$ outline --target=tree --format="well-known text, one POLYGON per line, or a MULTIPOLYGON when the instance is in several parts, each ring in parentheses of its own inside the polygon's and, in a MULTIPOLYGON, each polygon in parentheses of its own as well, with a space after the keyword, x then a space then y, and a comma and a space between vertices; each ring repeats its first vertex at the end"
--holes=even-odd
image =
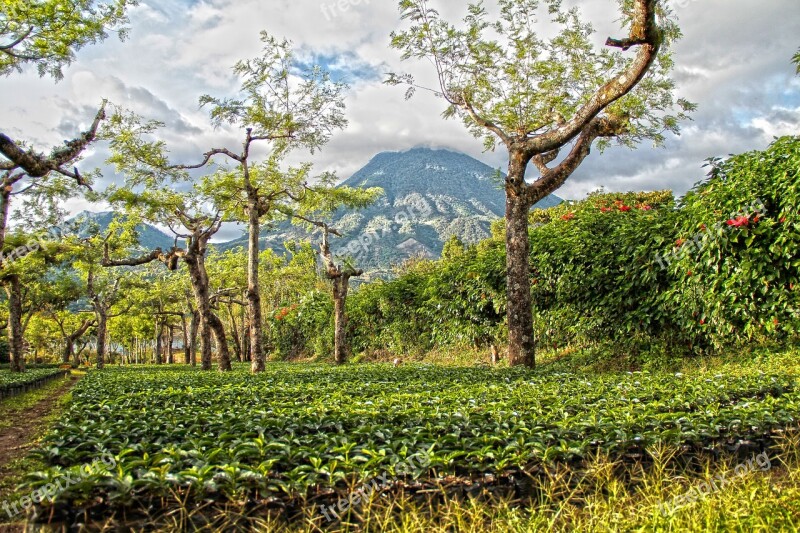
POLYGON ((46 319, 55 323, 60 333, 63 344, 62 363, 69 364, 76 355, 74 348, 76 342, 86 334, 90 328, 95 326, 96 322, 92 319, 80 316, 92 312, 88 310, 81 310, 79 301, 85 296, 85 288, 72 270, 60 269, 47 279, 47 297, 39 307, 39 311, 46 319))
POLYGON ((798 50, 798 51, 793 57, 793 63, 795 63, 797 70, 797 74, 800 75, 800 50, 798 50))
MULTIPOLYGON (((199 184, 187 191, 181 192, 165 188, 161 179, 149 173, 145 177, 137 173, 126 174, 126 184, 122 187, 111 186, 104 195, 112 205, 125 211, 129 224, 135 224, 139 219, 155 224, 166 226, 176 235, 176 239, 184 239, 185 248, 174 247, 167 252, 157 249, 137 257, 129 258, 127 249, 114 249, 106 243, 103 254, 102 265, 106 267, 137 266, 159 261, 165 263, 170 270, 177 270, 180 261, 187 265, 199 320, 202 368, 210 371, 212 363, 212 335, 216 338, 220 370, 231 371, 230 355, 224 325, 212 308, 209 278, 206 263, 209 241, 221 229, 222 217, 220 210, 203 191, 208 185, 199 184)), ((123 144, 112 142, 113 159, 121 171, 127 170, 136 165, 133 154, 118 151, 123 144)), ((132 114, 125 118, 135 125, 140 120, 132 114)))
POLYGON ((78 317, 69 312, 58 312, 51 315, 52 320, 57 324, 62 336, 64 347, 62 354, 62 364, 68 364, 72 362, 74 366, 78 367, 78 352, 75 351, 75 343, 85 335, 91 327, 97 326, 96 320, 87 318, 80 319, 74 324, 69 323, 78 317))
POLYGON ((127 171, 133 174, 156 176, 202 168, 212 164, 215 158, 223 157, 234 166, 230 172, 217 174, 206 193, 215 195, 217 203, 225 206, 225 220, 246 222, 248 227, 247 300, 249 324, 249 346, 252 353, 252 372, 262 372, 265 368, 265 361, 262 306, 259 288, 259 266, 261 225, 265 220, 289 215, 300 208, 310 190, 330 189, 334 176, 326 175, 313 186, 308 185, 310 164, 284 172, 279 168, 286 151, 302 147, 313 153, 327 143, 333 132, 346 126, 343 97, 347 85, 333 82, 328 73, 318 67, 298 68, 290 43, 262 33, 263 51, 259 58, 237 62, 233 72, 243 80, 236 98, 221 99, 206 95, 200 98, 200 106, 210 106, 211 123, 216 127, 231 126, 240 130, 244 138, 241 149, 211 148, 200 163, 191 165, 172 164, 165 155, 163 142, 147 140, 147 136, 155 133, 156 128, 124 128, 117 131, 114 142, 121 159, 128 158, 127 171), (265 159, 256 160, 252 152, 257 143, 268 144, 269 152, 265 159))
POLYGON ((120 316, 128 312, 133 305, 125 301, 125 296, 131 288, 131 277, 129 273, 111 276, 101 270, 99 264, 91 261, 87 266, 87 297, 95 315, 97 343, 96 348, 96 365, 98 369, 103 369, 106 361, 108 326, 109 320, 120 316), (121 303, 126 303, 126 307, 112 311, 121 303))
POLYGON ((276 166, 285 150, 301 147, 313 152, 327 143, 333 131, 345 127, 343 95, 346 85, 332 81, 328 73, 316 66, 299 72, 290 43, 262 33, 263 53, 259 58, 237 62, 233 72, 243 80, 237 98, 220 99, 205 95, 200 98, 201 106, 211 106, 211 121, 216 127, 228 125, 242 130, 244 139, 241 151, 218 148, 209 150, 200 164, 179 167, 185 169, 200 168, 209 164, 215 156, 224 156, 238 168, 227 176, 223 183, 216 185, 224 198, 235 207, 233 217, 248 224, 248 280, 246 293, 249 322, 249 344, 252 355, 252 372, 262 372, 265 368, 266 357, 263 345, 263 321, 259 285, 259 242, 262 220, 275 212, 278 204, 298 200, 306 184, 300 180, 309 169, 305 166, 296 173, 279 173, 276 166), (251 151, 255 143, 269 143, 271 152, 267 161, 259 166, 254 162, 251 151))
MULTIPOLYGON (((109 2, 90 0, 3 0, 0 12, 0 75, 9 75, 13 72, 21 72, 25 64, 36 64, 41 76, 50 75, 57 80, 63 77, 62 68, 74 59, 75 52, 87 44, 105 39, 108 29, 115 29, 122 38, 126 31, 120 25, 126 23, 125 8, 136 4, 136 0, 116 0, 109 2)), ((46 156, 0 132, 0 233, 0 252, 6 253, 5 245, 11 197, 32 190, 46 196, 44 184, 63 194, 65 189, 61 180, 52 178, 52 174, 75 181, 78 186, 89 186, 88 182, 75 167, 72 171, 66 167, 74 164, 88 145, 94 141, 99 123, 106 117, 103 105, 89 130, 46 156)), ((23 345, 19 299, 21 283, 17 274, 6 272, 4 259, 0 256, 0 280, 9 295, 9 336, 14 370, 21 372, 24 368, 22 349, 23 345)), ((51 195, 50 202, 55 202, 55 195, 51 195)))
POLYGON ((63 79, 62 69, 74 60, 76 52, 86 45, 96 43, 107 38, 109 31, 113 31, 123 40, 128 32, 123 26, 127 22, 126 9, 137 4, 136 0, 99 1, 95 0, 2 0, 0 12, 0 75, 9 75, 14 72, 21 72, 25 65, 36 65, 40 76, 48 75, 57 80, 63 79))
POLYGON ((323 224, 322 229, 323 235, 320 249, 322 258, 325 265, 325 274, 332 283, 334 306, 334 359, 337 364, 345 364, 347 355, 346 324, 346 300, 348 292, 350 279, 363 275, 363 270, 355 268, 347 262, 342 265, 337 265, 334 261, 329 244, 329 234, 341 236, 338 231, 323 224))
MULTIPOLYGON (((412 21, 408 30, 392 34, 392 47, 402 51, 402 59, 429 59, 435 67, 438 85, 434 92, 448 103, 444 118, 459 117, 474 136, 483 138, 487 150, 503 144, 510 157, 505 181, 506 203, 505 230, 508 298, 509 360, 512 365, 535 365, 529 253, 528 217, 531 206, 559 188, 587 157, 596 140, 602 149, 614 139, 630 148, 646 138, 661 144, 665 131, 678 133, 678 123, 694 105, 673 97, 674 83, 668 76, 672 67, 669 46, 679 35, 679 30, 657 0, 620 0, 624 24, 629 30, 628 38, 607 40, 606 45, 622 51, 595 50, 591 43, 592 26, 581 21, 578 9, 563 10, 559 0, 499 0, 500 18, 492 22, 483 4, 469 4, 464 30, 442 19, 426 0, 401 0, 402 19, 412 21), (560 30, 549 40, 535 33, 533 23, 543 9, 560 30), (541 176, 533 182, 526 181, 526 173, 531 162, 541 176), (637 50, 635 57, 626 60, 624 52, 632 48, 637 50), (678 115, 668 114, 677 105, 678 115)), ((419 86, 411 75, 391 74, 386 83, 409 85, 406 97, 411 97, 419 86)))
POLYGON ((58 199, 71 196, 75 189, 73 182, 80 188, 90 189, 90 180, 81 175, 77 168, 65 168, 79 160, 82 153, 96 138, 99 125, 105 118, 105 105, 104 103, 89 129, 81 135, 54 150, 47 156, 36 152, 0 133, 0 210, 0 280, 9 296, 9 338, 13 363, 12 368, 16 371, 24 370, 23 338, 21 318, 22 308, 21 299, 22 285, 18 273, 8 266, 13 262, 38 249, 38 243, 15 243, 16 246, 7 247, 8 225, 12 197, 25 193, 32 197, 32 205, 40 204, 38 209, 32 209, 35 215, 44 212, 40 205, 51 206, 51 210, 42 217, 54 219, 59 213, 57 208, 52 208, 58 199))

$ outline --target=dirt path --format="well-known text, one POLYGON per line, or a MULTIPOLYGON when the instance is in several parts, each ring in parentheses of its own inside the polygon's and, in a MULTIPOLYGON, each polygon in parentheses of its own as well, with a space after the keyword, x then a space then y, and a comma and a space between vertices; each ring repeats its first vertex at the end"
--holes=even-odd
MULTIPOLYGON (((58 383, 58 386, 47 395, 26 409, 16 410, 11 410, 0 404, 0 415, 4 419, 0 431, 0 483, 9 473, 9 466, 16 460, 25 456, 45 429, 45 419, 51 416, 59 401, 75 384, 79 378, 74 375, 58 383)), ((39 390, 35 390, 23 395, 9 398, 11 406, 15 399, 24 400, 26 395, 38 394, 39 390)))

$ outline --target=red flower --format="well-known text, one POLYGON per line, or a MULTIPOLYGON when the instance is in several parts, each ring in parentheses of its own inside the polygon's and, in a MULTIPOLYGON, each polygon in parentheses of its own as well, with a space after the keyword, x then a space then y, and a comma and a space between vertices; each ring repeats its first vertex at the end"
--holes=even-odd
POLYGON ((575 214, 573 211, 562 216, 562 220, 568 221, 574 219, 575 215, 575 214))
POLYGON ((750 221, 749 217, 745 216, 739 216, 734 219, 727 220, 727 225, 733 227, 746 227, 749 225, 750 221))
POLYGON ((645 205, 641 204, 638 207, 639 209, 644 211, 648 211, 653 209, 652 206, 644 204, 645 205))
POLYGON ((699 323, 701 324, 699 325, 705 325, 706 321, 704 318, 702 319, 701 319, 699 323))
POLYGON ((784 216, 780 218, 780 223, 785 223, 786 221, 786 217, 784 216))
POLYGON ((692 272, 691 270, 687 272, 687 276, 690 277, 691 277, 693 273, 692 272))
POLYGON ((776 318, 774 318, 773 321, 774 325, 777 326, 779 325, 779 320, 776 318))
POLYGON ((611 212, 613 209, 609 207, 602 207, 601 206, 600 211, 604 213, 611 212))
POLYGON ((685 242, 685 240, 681 238, 680 238, 676 241, 675 245, 678 247, 681 247, 685 242))
POLYGON ((626 212, 631 211, 632 208, 629 206, 623 204, 619 206, 619 210, 623 212, 626 212))

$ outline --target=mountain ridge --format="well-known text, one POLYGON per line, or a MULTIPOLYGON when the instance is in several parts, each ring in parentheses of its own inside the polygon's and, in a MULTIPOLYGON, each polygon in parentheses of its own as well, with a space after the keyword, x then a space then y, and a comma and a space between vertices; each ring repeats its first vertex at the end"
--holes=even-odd
MULTIPOLYGON (((472 244, 490 236, 491 223, 505 215, 505 194, 502 188, 503 173, 465 154, 444 149, 414 148, 406 151, 377 153, 365 166, 339 185, 354 187, 381 187, 385 192, 375 203, 361 210, 339 211, 332 216, 331 225, 344 234, 344 239, 334 239, 330 245, 335 255, 351 257, 357 266, 368 271, 386 271, 413 256, 438 257, 446 241, 454 235, 466 244, 472 244)), ((307 240, 311 235, 305 230, 284 221, 261 233, 261 245, 282 252, 284 242, 290 240, 307 240)), ((217 246, 224 250, 247 245, 246 236, 217 246)), ((534 207, 546 208, 562 203, 559 197, 551 195, 534 207)))
MULTIPOLYGON (((332 238, 331 247, 336 256, 350 258, 357 267, 372 273, 388 273, 393 266, 413 257, 435 258, 439 256, 446 241, 454 235, 466 244, 473 244, 490 236, 491 222, 503 217, 505 210, 505 194, 502 188, 503 173, 465 154, 445 149, 413 148, 409 150, 376 154, 367 164, 338 185, 354 187, 381 187, 385 193, 371 205, 361 210, 339 210, 331 216, 330 225, 343 233, 343 238, 332 238)), ((285 253, 284 241, 319 240, 319 236, 286 221, 264 226, 260 239, 262 249, 269 248, 280 254, 285 253)), ((152 225, 143 224, 137 227, 142 247, 167 249, 173 245, 175 239, 152 225)), ((116 214, 110 211, 96 213, 84 212, 73 218, 84 217, 89 221, 105 229, 116 214)), ((217 251, 224 251, 247 247, 247 235, 212 245, 217 251)), ((548 208, 563 202, 558 196, 551 195, 533 207, 548 208)))

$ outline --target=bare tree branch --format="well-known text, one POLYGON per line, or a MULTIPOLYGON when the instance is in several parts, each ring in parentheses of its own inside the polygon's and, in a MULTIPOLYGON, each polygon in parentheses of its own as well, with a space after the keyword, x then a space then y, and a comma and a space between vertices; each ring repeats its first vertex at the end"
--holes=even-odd
MULTIPOLYGON (((54 150, 49 157, 37 154, 32 150, 25 150, 4 134, 0 133, 0 153, 4 156, 17 168, 24 170, 26 175, 35 178, 43 177, 53 171, 75 179, 82 186, 89 186, 83 180, 77 170, 71 171, 61 168, 66 164, 75 160, 96 137, 100 123, 106 118, 105 101, 97 114, 89 130, 85 132, 75 139, 66 142, 64 147, 54 150)), ((4 169, 8 169, 8 163, 4 169)))
POLYGON ((629 92, 640 82, 656 59, 662 43, 662 34, 656 22, 656 10, 657 0, 634 0, 634 11, 629 38, 620 40, 609 39, 607 45, 621 47, 625 50, 635 45, 640 47, 636 57, 624 72, 599 88, 583 107, 568 121, 556 129, 540 135, 532 137, 525 142, 526 149, 533 154, 547 153, 564 145, 577 136, 592 120, 612 103, 621 98, 629 92))
POLYGON ((531 205, 555 191, 564 183, 590 153, 592 144, 598 137, 613 137, 626 133, 628 125, 626 120, 609 117, 598 117, 593 120, 584 130, 577 140, 567 157, 557 166, 544 172, 541 178, 526 187, 526 201, 531 205))

